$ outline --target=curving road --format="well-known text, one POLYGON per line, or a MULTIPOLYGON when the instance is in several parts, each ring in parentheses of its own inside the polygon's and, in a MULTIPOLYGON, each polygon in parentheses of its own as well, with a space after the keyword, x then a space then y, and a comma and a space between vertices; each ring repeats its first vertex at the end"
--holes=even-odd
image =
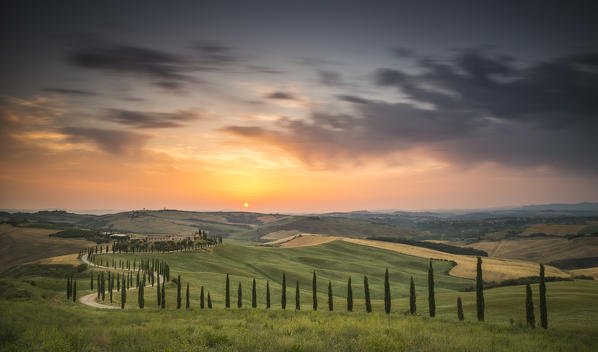
MULTIPOLYGON (((112 306, 100 303, 95 300, 97 296, 97 292, 95 292, 90 294, 83 296, 79 299, 79 302, 86 305, 97 308, 106 309, 121 309, 117 306, 112 306)), ((112 268, 98 265, 89 261, 86 253, 81 258, 82 261, 92 267, 101 268, 106 269, 112 271, 116 271, 112 268)), ((164 283, 164 279, 162 275, 157 274, 153 273, 158 276, 158 281, 163 284, 164 283)), ((130 287, 129 290, 135 290, 135 287, 130 287)), ((151 283, 150 285, 144 287, 151 287, 151 283)), ((138 270, 141 272, 144 270, 138 270)))

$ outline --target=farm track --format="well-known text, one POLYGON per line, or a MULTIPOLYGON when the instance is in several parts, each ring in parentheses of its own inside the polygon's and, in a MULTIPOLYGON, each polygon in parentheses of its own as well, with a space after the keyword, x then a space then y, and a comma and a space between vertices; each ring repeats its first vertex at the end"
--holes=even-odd
MULTIPOLYGON (((120 309, 120 307, 107 305, 95 301, 94 297, 98 297, 96 292, 83 296, 79 300, 79 302, 86 305, 96 308, 105 309, 120 309)), ((113 268, 102 266, 92 263, 88 260, 87 253, 81 257, 81 260, 89 266, 104 269, 111 271, 115 271, 121 272, 120 270, 116 270, 113 268)), ((164 283, 164 279, 162 275, 157 274, 158 280, 162 284, 164 283)), ((127 290, 135 290, 135 287, 131 287, 127 290)), ((151 287, 151 284, 144 286, 147 287, 151 287)), ((143 272, 143 270, 139 270, 138 272, 143 272)), ((130 269, 126 271, 131 271, 130 269)), ((109 252, 107 253, 113 253, 109 252)))

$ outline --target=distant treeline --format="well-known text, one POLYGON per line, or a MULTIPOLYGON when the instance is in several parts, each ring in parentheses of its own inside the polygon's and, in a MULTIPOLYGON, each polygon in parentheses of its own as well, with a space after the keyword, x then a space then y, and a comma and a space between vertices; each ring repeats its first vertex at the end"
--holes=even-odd
POLYGON ((440 251, 453 254, 470 255, 487 257, 488 253, 482 250, 466 247, 461 247, 440 243, 420 241, 404 239, 389 237, 367 237, 368 240, 373 240, 390 242, 397 243, 421 247, 440 251))
POLYGON ((89 230, 81 229, 71 228, 69 229, 65 229, 49 235, 49 236, 53 237, 70 238, 84 238, 91 241, 98 243, 108 242, 110 239, 109 235, 106 235, 94 230, 89 230))
MULTIPOLYGON (((484 289, 489 289, 508 286, 515 286, 531 284, 536 284, 540 283, 540 276, 530 276, 528 277, 524 277, 513 279, 509 279, 499 282, 484 282, 484 289)), ((575 279, 586 280, 595 280, 590 276, 580 275, 572 278, 558 277, 549 276, 551 277, 545 277, 545 282, 571 281, 575 279)), ((464 291, 474 291, 473 287, 469 288, 464 291)))
POLYGON ((565 259, 554 261, 547 264, 554 266, 558 268, 567 270, 576 269, 580 269, 594 267, 598 266, 598 256, 594 257, 587 257, 579 258, 565 259))

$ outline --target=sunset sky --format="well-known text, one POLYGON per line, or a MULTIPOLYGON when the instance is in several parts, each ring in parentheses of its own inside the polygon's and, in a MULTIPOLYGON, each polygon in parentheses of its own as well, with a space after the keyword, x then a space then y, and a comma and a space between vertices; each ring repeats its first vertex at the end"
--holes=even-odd
POLYGON ((0 209, 106 209, 173 208, 191 210, 247 210, 267 212, 307 212, 391 209, 456 209, 561 202, 598 201, 598 1, 365 1, 361 2, 285 1, 141 1, 3 1, 0 7, 0 159, 0 209))

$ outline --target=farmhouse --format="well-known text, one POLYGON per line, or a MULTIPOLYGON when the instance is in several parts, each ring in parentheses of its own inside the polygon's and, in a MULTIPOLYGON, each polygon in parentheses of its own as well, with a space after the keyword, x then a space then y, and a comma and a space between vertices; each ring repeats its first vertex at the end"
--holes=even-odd
POLYGON ((203 239, 207 238, 208 232, 204 230, 200 229, 198 231, 190 234, 179 234, 163 235, 165 234, 147 235, 144 240, 149 243, 157 242, 172 241, 177 241, 190 240, 195 241, 195 240, 203 238, 203 239))

